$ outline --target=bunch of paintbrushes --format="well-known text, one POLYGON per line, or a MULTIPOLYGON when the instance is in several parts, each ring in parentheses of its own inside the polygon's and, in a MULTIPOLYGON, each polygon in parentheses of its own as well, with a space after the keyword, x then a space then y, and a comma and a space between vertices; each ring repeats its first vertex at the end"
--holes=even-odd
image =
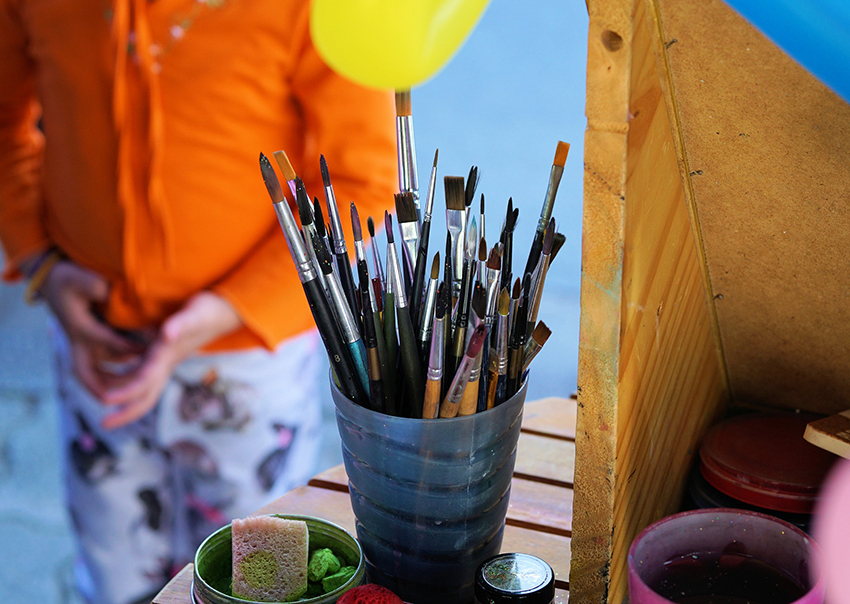
POLYGON ((480 195, 477 216, 474 209, 479 171, 474 165, 467 176, 444 176, 447 236, 442 264, 439 251, 429 258, 430 233, 437 178, 437 153, 434 158, 423 209, 419 205, 412 137, 408 108, 401 93, 396 95, 399 112, 399 156, 400 192, 395 196, 396 224, 388 211, 382 218, 387 242, 384 260, 378 247, 374 219, 367 217, 372 260, 369 264, 360 216, 353 202, 349 211, 354 240, 355 262, 350 261, 327 163, 321 157, 325 210, 317 198, 311 200, 283 151, 273 154, 297 206, 300 225, 296 222, 274 169, 265 155, 260 155, 261 171, 288 244, 313 315, 330 358, 335 382, 342 393, 358 404, 382 413, 413 418, 447 418, 485 411, 508 400, 520 390, 527 368, 552 333, 538 316, 547 271, 564 242, 551 215, 569 146, 559 141, 543 206, 523 273, 513 275, 514 234, 519 212, 509 200, 497 243, 489 249, 486 242, 484 194, 480 195))

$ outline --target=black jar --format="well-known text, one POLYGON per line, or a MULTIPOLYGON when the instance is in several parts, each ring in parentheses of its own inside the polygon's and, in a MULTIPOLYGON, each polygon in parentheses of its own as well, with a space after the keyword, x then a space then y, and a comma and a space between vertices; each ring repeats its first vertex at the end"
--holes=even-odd
POLYGON ((554 573, 549 564, 536 556, 520 553, 505 553, 490 558, 481 564, 476 574, 475 589, 475 604, 553 604, 555 594, 554 573))

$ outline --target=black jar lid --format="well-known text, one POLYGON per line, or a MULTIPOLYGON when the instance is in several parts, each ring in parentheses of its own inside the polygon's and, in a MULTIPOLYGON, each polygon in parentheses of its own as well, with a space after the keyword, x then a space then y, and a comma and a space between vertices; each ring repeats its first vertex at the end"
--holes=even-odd
POLYGON ((522 553, 505 553, 493 557, 483 562, 476 573, 475 590, 476 600, 483 604, 550 604, 554 599, 555 591, 553 570, 546 562, 535 556, 522 553))

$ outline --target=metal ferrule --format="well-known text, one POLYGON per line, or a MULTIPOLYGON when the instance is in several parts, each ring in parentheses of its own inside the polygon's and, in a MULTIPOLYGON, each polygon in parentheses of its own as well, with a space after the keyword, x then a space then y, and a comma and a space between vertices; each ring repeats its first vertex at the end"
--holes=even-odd
POLYGON ((327 207, 328 211, 328 216, 333 244, 333 253, 340 254, 347 252, 341 221, 332 186, 324 186, 327 207))
POLYGON ((286 201, 284 200, 273 204, 276 212, 283 232, 295 264, 301 282, 305 283, 314 279, 317 277, 317 271, 309 256, 298 226, 286 201))
POLYGON ((468 381, 471 382, 477 381, 480 377, 481 371, 482 369, 483 355, 480 350, 477 356, 476 356, 472 366, 468 381))
POLYGON ((488 326, 491 325, 495 316, 497 308, 499 291, 500 277, 500 271, 497 269, 486 268, 487 278, 487 285, 486 283, 487 299, 486 314, 488 326))
POLYGON ((538 354, 542 347, 537 341, 532 338, 527 343, 524 348, 522 374, 526 371, 534 357, 538 354))
POLYGON ((443 362, 445 350, 445 338, 442 336, 445 328, 445 317, 438 319, 435 317, 433 321, 433 331, 434 337, 431 342, 431 347, 429 356, 429 360, 427 376, 427 380, 441 380, 443 375, 443 362))
MULTIPOLYGON (((354 244, 355 252, 355 258, 357 262, 362 261, 366 262, 366 258, 365 245, 363 241, 354 240, 354 244)), ((367 263, 367 270, 368 268, 368 261, 367 263)))
POLYGON ((396 308, 407 308, 407 302, 404 285, 402 279, 401 267, 396 249, 394 243, 388 243, 387 252, 387 258, 388 282, 391 282, 392 290, 387 289, 395 295, 396 308))
POLYGON ((352 313, 338 277, 337 273, 330 273, 325 275, 328 288, 330 305, 335 316, 345 343, 349 344, 359 339, 359 329, 352 313))
POLYGON ((452 264, 453 276, 452 291, 453 295, 459 294, 461 283, 464 252, 463 238, 466 231, 466 210, 452 210, 446 209, 446 226, 450 236, 452 248, 452 264))
POLYGON ((550 171, 550 175, 545 198, 537 228, 539 232, 544 233, 551 218, 555 199, 564 168, 561 166, 553 165, 550 171))
POLYGON ((500 314, 496 321, 496 336, 494 349, 491 353, 490 358, 491 366, 498 375, 506 375, 508 363, 507 317, 500 314))
POLYGON ((397 149, 399 189, 401 192, 412 191, 412 180, 410 170, 410 165, 407 155, 409 147, 409 116, 396 116, 397 149))
POLYGON ((432 322, 435 315, 437 294, 438 284, 438 280, 434 279, 429 279, 424 302, 422 308, 421 326, 419 336, 419 341, 426 342, 431 335, 432 331, 432 322))
POLYGON ((409 258, 412 266, 415 266, 417 261, 419 241, 420 231, 418 222, 415 221, 411 222, 400 222, 399 226, 405 246, 406 246, 409 258))
POLYGON ((427 193, 424 216, 423 220, 428 219, 430 222, 433 208, 435 192, 437 171, 436 166, 432 166, 429 179, 429 187, 427 193))
POLYGON ((292 194, 294 199, 298 199, 297 192, 297 188, 296 181, 297 180, 293 179, 291 180, 287 180, 287 183, 292 194))

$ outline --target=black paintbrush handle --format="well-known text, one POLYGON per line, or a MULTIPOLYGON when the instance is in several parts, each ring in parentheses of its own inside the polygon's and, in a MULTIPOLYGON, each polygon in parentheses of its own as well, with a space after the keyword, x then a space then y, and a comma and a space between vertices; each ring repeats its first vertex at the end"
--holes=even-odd
POLYGON ((532 274, 538 262, 542 251, 542 247, 545 231, 536 230, 534 235, 527 262, 523 275, 528 274, 532 274))
POLYGON ((417 331, 421 330, 421 321, 420 316, 424 283, 424 275, 426 268, 430 227, 430 220, 425 220, 422 225, 412 287, 408 296, 411 319, 414 326, 417 331))
POLYGON ((419 353, 409 312, 407 307, 398 307, 396 311, 396 322, 399 334, 399 344, 404 383, 406 389, 404 402, 402 406, 408 417, 421 418, 421 412, 424 396, 423 373, 420 360, 419 353))
POLYGON ((366 400, 358 381, 357 375, 347 349, 344 345, 328 302, 317 278, 306 282, 302 283, 303 288, 315 322, 326 349, 335 374, 337 376, 342 393, 357 404, 364 405, 366 400))
POLYGON ((487 409, 488 386, 489 366, 489 346, 485 338, 485 343, 482 349, 482 359, 481 366, 480 383, 478 391, 477 412, 479 413, 487 409))

